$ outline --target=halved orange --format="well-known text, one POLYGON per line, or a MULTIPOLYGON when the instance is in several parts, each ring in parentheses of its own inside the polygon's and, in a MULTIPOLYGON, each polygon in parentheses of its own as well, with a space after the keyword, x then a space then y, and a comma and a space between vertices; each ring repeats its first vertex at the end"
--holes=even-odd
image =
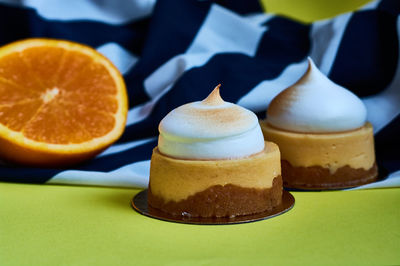
POLYGON ((92 48, 81 44, 62 40, 48 39, 27 39, 9 44, 0 48, 0 157, 8 161, 36 166, 54 167, 71 165, 91 158, 102 151, 118 139, 124 131, 128 107, 125 83, 120 73, 109 60, 92 48))

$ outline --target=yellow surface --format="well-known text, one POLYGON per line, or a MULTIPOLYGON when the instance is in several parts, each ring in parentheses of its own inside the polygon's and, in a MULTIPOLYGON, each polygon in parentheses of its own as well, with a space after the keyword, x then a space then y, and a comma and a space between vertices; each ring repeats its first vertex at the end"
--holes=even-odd
POLYGON ((272 187, 273 179, 281 174, 281 164, 279 148, 276 144, 269 142, 265 142, 265 149, 261 152, 246 158, 242 158, 229 160, 184 160, 171 158, 163 155, 156 149, 154 149, 151 160, 150 175, 150 183, 152 194, 165 200, 166 202, 173 201, 177 202, 183 200, 192 195, 204 191, 212 186, 230 184, 242 187, 264 189, 272 187))
POLYGON ((330 18, 340 13, 351 11, 363 6, 372 0, 260 0, 265 11, 271 13, 288 16, 288 17, 299 20, 303 22, 311 22, 317 20, 323 19, 330 18))
POLYGON ((156 220, 140 215, 130 208, 129 201, 140 190, 40 185, 21 185, 0 183, 0 265, 193 265, 261 265, 281 263, 287 265, 299 264, 340 265, 368 264, 373 265, 400 265, 400 189, 386 189, 345 192, 301 192, 293 193, 296 199, 296 205, 290 212, 272 219, 247 224, 220 226, 202 226, 178 224, 156 220))
POLYGON ((262 131, 266 140, 278 144, 281 154, 282 159, 288 161, 292 166, 299 167, 321 166, 329 169, 331 173, 335 173, 337 169, 347 165, 355 169, 362 168, 365 170, 369 170, 375 162, 375 157, 373 131, 372 125, 368 122, 362 127, 352 131, 324 134, 303 133, 291 132, 274 128, 264 121, 260 122, 262 131))

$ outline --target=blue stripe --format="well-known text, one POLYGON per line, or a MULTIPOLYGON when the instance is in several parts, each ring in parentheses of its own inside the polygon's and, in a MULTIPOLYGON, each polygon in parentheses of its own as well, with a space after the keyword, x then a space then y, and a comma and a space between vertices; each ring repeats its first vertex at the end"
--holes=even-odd
MULTIPOLYGON (((68 168, 52 169, 30 168, 26 167, 22 168, 17 166, 0 166, 0 182, 29 183, 44 183, 51 179, 54 176, 63 171, 68 170, 97 171, 108 172, 132 163, 140 161, 149 160, 151 156, 152 150, 157 144, 157 141, 153 141, 125 151, 94 159, 77 166, 68 168)), ((83 171, 82 175, 84 175, 83 171)))
POLYGON ((378 93, 386 88, 392 80, 394 76, 398 59, 398 44, 396 24, 397 17, 382 11, 378 10, 376 11, 367 11, 355 13, 349 22, 344 34, 329 76, 332 80, 354 92, 361 97, 372 95, 378 93))
POLYGON ((52 20, 47 20, 38 15, 34 9, 17 7, 0 4, 0 44, 2 45, 13 41, 30 37, 44 37, 65 39, 82 43, 93 47, 97 47, 108 42, 115 42, 135 54, 140 54, 143 47, 146 33, 148 29, 149 19, 145 19, 122 25, 115 26, 100 22, 84 21, 79 21, 67 22, 52 20))
MULTIPOLYGON (((124 76, 129 90, 129 100, 132 107, 150 100, 145 91, 143 83, 146 78, 160 66, 176 55, 183 54, 188 48, 192 42, 207 15, 211 5, 215 1, 174 0, 168 1, 158 1, 154 9, 149 31, 140 60, 131 71, 124 76)), ((250 0, 245 2, 238 0, 231 0, 229 1, 217 1, 217 3, 244 14, 257 12, 261 12, 262 8, 257 0, 250 0)))
MULTIPOLYGON (((109 155, 96 158, 81 165, 74 170, 99 171, 108 172, 129 164, 140 161, 149 160, 151 156, 153 148, 157 147, 157 140, 155 140, 145 144, 114 154, 109 155)), ((73 170, 75 168, 70 168, 73 170)))
POLYGON ((378 9, 393 14, 391 15, 396 15, 400 14, 400 1, 396 0, 384 0, 380 2, 378 6, 378 9))
POLYGON ((125 75, 125 79, 129 90, 129 100, 132 107, 145 102, 150 99, 144 89, 144 80, 161 65, 173 57, 186 51, 196 34, 208 12, 210 7, 210 3, 206 1, 194 1, 190 4, 185 0, 172 0, 168 1, 158 1, 153 11, 153 15, 144 48, 141 54, 141 59, 130 72, 125 75))
POLYGON ((242 15, 256 13, 263 12, 262 5, 261 7, 260 1, 256 0, 245 0, 247 1, 239 0, 218 0, 216 1, 209 1, 216 3, 229 9, 235 12, 235 13, 242 14, 242 15))
POLYGON ((400 115, 399 115, 394 119, 383 129, 375 135, 375 141, 376 157, 379 164, 384 166, 388 171, 393 172, 400 169, 400 154, 399 150, 400 146, 400 115))
POLYGON ((274 17, 265 23, 269 30, 264 34, 257 51, 256 57, 262 59, 270 61, 275 65, 277 64, 281 65, 279 69, 291 63, 300 61, 309 54, 311 44, 309 36, 311 26, 302 24, 282 17, 274 17))
POLYGON ((0 166, 0 182, 28 183, 39 184, 44 183, 51 179, 55 175, 60 172, 60 170, 54 169, 48 169, 32 168, 26 167, 22 168, 15 166, 16 167, 8 166, 0 166))

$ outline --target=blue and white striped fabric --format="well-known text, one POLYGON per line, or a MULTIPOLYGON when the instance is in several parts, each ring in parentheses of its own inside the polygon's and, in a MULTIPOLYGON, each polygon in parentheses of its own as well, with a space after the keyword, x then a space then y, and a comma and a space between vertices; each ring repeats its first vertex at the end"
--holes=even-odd
POLYGON ((2 1, 0 5, 0 45, 30 37, 47 37, 71 40, 92 46, 112 60, 124 75, 128 90, 130 105, 126 129, 120 140, 91 161, 69 169, 51 169, 25 168, 0 164, 0 181, 11 182, 147 187, 152 148, 157 145, 158 123, 172 109, 185 103, 203 99, 217 83, 222 83, 221 96, 227 101, 237 103, 254 111, 262 118, 271 99, 283 89, 295 82, 304 72, 307 66, 306 59, 309 55, 319 68, 334 81, 348 88, 361 97, 368 109, 368 118, 375 128, 375 135, 377 158, 380 167, 390 174, 385 180, 365 187, 400 186, 400 60, 399 51, 400 23, 400 2, 393 0, 384 0, 373 2, 356 12, 344 14, 331 19, 305 25, 283 17, 265 14, 257 1, 230 1, 160 0, 156 2, 151 0, 112 0, 108 1, 60 0, 46 1, 38 0, 2 1))

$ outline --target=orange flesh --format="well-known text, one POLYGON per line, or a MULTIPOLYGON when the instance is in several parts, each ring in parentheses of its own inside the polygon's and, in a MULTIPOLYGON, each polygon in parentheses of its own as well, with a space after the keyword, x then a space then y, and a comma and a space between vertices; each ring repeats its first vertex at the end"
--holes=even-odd
POLYGON ((0 123, 14 131, 21 132, 27 138, 37 141, 55 144, 78 144, 106 134, 113 129, 116 122, 114 116, 118 108, 118 103, 116 98, 117 90, 117 85, 104 66, 94 61, 91 57, 79 52, 69 51, 63 48, 49 46, 28 48, 20 52, 14 52, 1 58, 0 63, 0 123))

